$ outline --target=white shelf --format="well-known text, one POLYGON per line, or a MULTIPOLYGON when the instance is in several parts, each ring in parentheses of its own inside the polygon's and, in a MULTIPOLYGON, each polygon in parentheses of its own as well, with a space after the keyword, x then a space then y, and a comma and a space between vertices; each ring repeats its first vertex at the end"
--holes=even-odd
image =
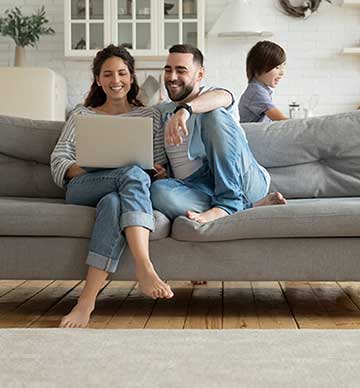
POLYGON ((360 55, 360 47, 352 47, 350 48, 344 48, 343 50, 343 54, 355 54, 360 55))
POLYGON ((360 0, 343 0, 342 6, 347 7, 360 7, 360 0))
MULTIPOLYGON (((360 9, 360 0, 343 0, 342 2, 342 6, 345 7, 359 7, 360 9)), ((360 55, 360 47, 352 47, 348 48, 344 48, 342 52, 343 54, 360 55)))

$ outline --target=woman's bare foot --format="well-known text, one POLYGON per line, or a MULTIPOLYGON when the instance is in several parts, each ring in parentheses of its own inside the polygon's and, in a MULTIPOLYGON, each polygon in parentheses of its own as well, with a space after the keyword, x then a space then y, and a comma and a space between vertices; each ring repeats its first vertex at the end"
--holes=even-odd
POLYGON ((95 301, 89 301, 79 300, 75 307, 71 311, 71 312, 63 317, 59 326, 61 328, 87 328, 90 318, 90 316, 95 307, 95 301))
POLYGON ((204 212, 200 213, 189 211, 186 212, 186 216, 190 219, 202 224, 208 222, 213 221, 219 218, 225 217, 225 216, 229 215, 224 209, 215 207, 204 212))
POLYGON ((254 207, 264 206, 277 205, 283 205, 287 204, 287 201, 280 192, 272 192, 260 200, 254 203, 253 206, 254 207))
POLYGON ((138 280, 140 289, 144 295, 151 297, 154 299, 159 298, 164 298, 168 299, 173 297, 174 295, 169 285, 160 279, 155 270, 151 267, 147 267, 146 269, 140 269, 136 271, 136 275, 138 280))

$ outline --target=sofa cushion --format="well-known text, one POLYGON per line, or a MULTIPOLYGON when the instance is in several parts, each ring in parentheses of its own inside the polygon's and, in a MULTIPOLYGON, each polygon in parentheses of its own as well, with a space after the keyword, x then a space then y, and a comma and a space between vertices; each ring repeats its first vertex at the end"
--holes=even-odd
POLYGON ((266 206, 249 209, 202 225, 183 217, 178 217, 174 223, 171 236, 176 240, 189 241, 223 241, 241 239, 276 238, 309 237, 360 237, 360 198, 331 198, 329 199, 308 199, 290 200, 288 205, 266 206))
POLYGON ((64 198, 64 192, 56 186, 51 176, 49 165, 50 161, 50 155, 56 143, 64 124, 63 122, 34 120, 5 116, 0 116, 0 180, 3 184, 0 185, 0 195, 13 196, 22 196, 58 198, 64 198))
MULTIPOLYGON (((45 199, 19 198, 14 197, 8 198, 0 198, 0 236, 44 236, 71 237, 90 238, 95 215, 95 208, 83 206, 65 204, 63 200, 45 199)), ((168 236, 170 231, 170 222, 161 212, 154 211, 155 223, 155 231, 150 234, 150 239, 155 240, 164 238, 168 236)))
POLYGON ((24 160, 6 156, 0 154, 0 182, 4 182, 0 186, 0 196, 19 196, 53 198, 64 198, 64 190, 56 186, 52 178, 49 166, 34 161, 24 160))
POLYGON ((289 198, 334 197, 358 196, 360 191, 360 111, 356 111, 334 115, 315 117, 307 119, 279 121, 270 123, 242 124, 247 135, 251 149, 259 162, 268 169, 272 179, 271 191, 280 191, 289 198))
POLYGON ((50 155, 56 144, 58 138, 64 125, 64 122, 54 121, 48 121, 34 120, 0 115, 0 154, 14 157, 19 159, 33 161, 49 165, 50 161, 50 155))

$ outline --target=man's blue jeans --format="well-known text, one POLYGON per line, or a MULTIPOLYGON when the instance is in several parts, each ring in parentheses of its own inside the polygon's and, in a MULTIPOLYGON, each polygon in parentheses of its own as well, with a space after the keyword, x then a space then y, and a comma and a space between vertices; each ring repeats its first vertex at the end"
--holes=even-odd
POLYGON ((252 207, 253 203, 267 195, 269 187, 269 175, 256 161, 247 142, 244 131, 240 128, 231 115, 224 109, 218 109, 201 115, 201 139, 205 147, 205 156, 203 166, 190 176, 183 180, 175 179, 158 180, 151 185, 151 197, 154 208, 160 211, 172 220, 178 216, 185 215, 186 210, 201 212, 214 207, 222 208, 230 214, 252 207))
POLYGON ((96 216, 89 247, 89 252, 86 263, 94 267, 110 272, 115 272, 121 255, 127 244, 126 239, 122 231, 129 226, 141 226, 150 230, 154 229, 153 213, 149 189, 151 183, 149 175, 138 166, 128 166, 115 169, 91 172, 75 177, 68 182, 66 193, 66 203, 96 207, 96 216))

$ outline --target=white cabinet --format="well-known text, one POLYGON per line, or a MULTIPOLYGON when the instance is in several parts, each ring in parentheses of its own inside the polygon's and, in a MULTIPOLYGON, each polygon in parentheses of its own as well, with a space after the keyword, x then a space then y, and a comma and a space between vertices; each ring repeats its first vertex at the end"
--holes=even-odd
POLYGON ((79 58, 86 58, 93 57, 97 51, 111 43, 116 45, 121 44, 128 48, 133 55, 147 58, 167 55, 167 49, 175 43, 191 43, 203 51, 205 33, 204 12, 205 0, 65 0, 65 56, 79 58))
POLYGON ((205 26, 204 19, 205 19, 204 0, 159 0, 160 9, 158 9, 159 21, 159 36, 158 45, 159 55, 166 55, 168 48, 177 43, 189 43, 197 47, 203 51, 204 47, 205 26))

